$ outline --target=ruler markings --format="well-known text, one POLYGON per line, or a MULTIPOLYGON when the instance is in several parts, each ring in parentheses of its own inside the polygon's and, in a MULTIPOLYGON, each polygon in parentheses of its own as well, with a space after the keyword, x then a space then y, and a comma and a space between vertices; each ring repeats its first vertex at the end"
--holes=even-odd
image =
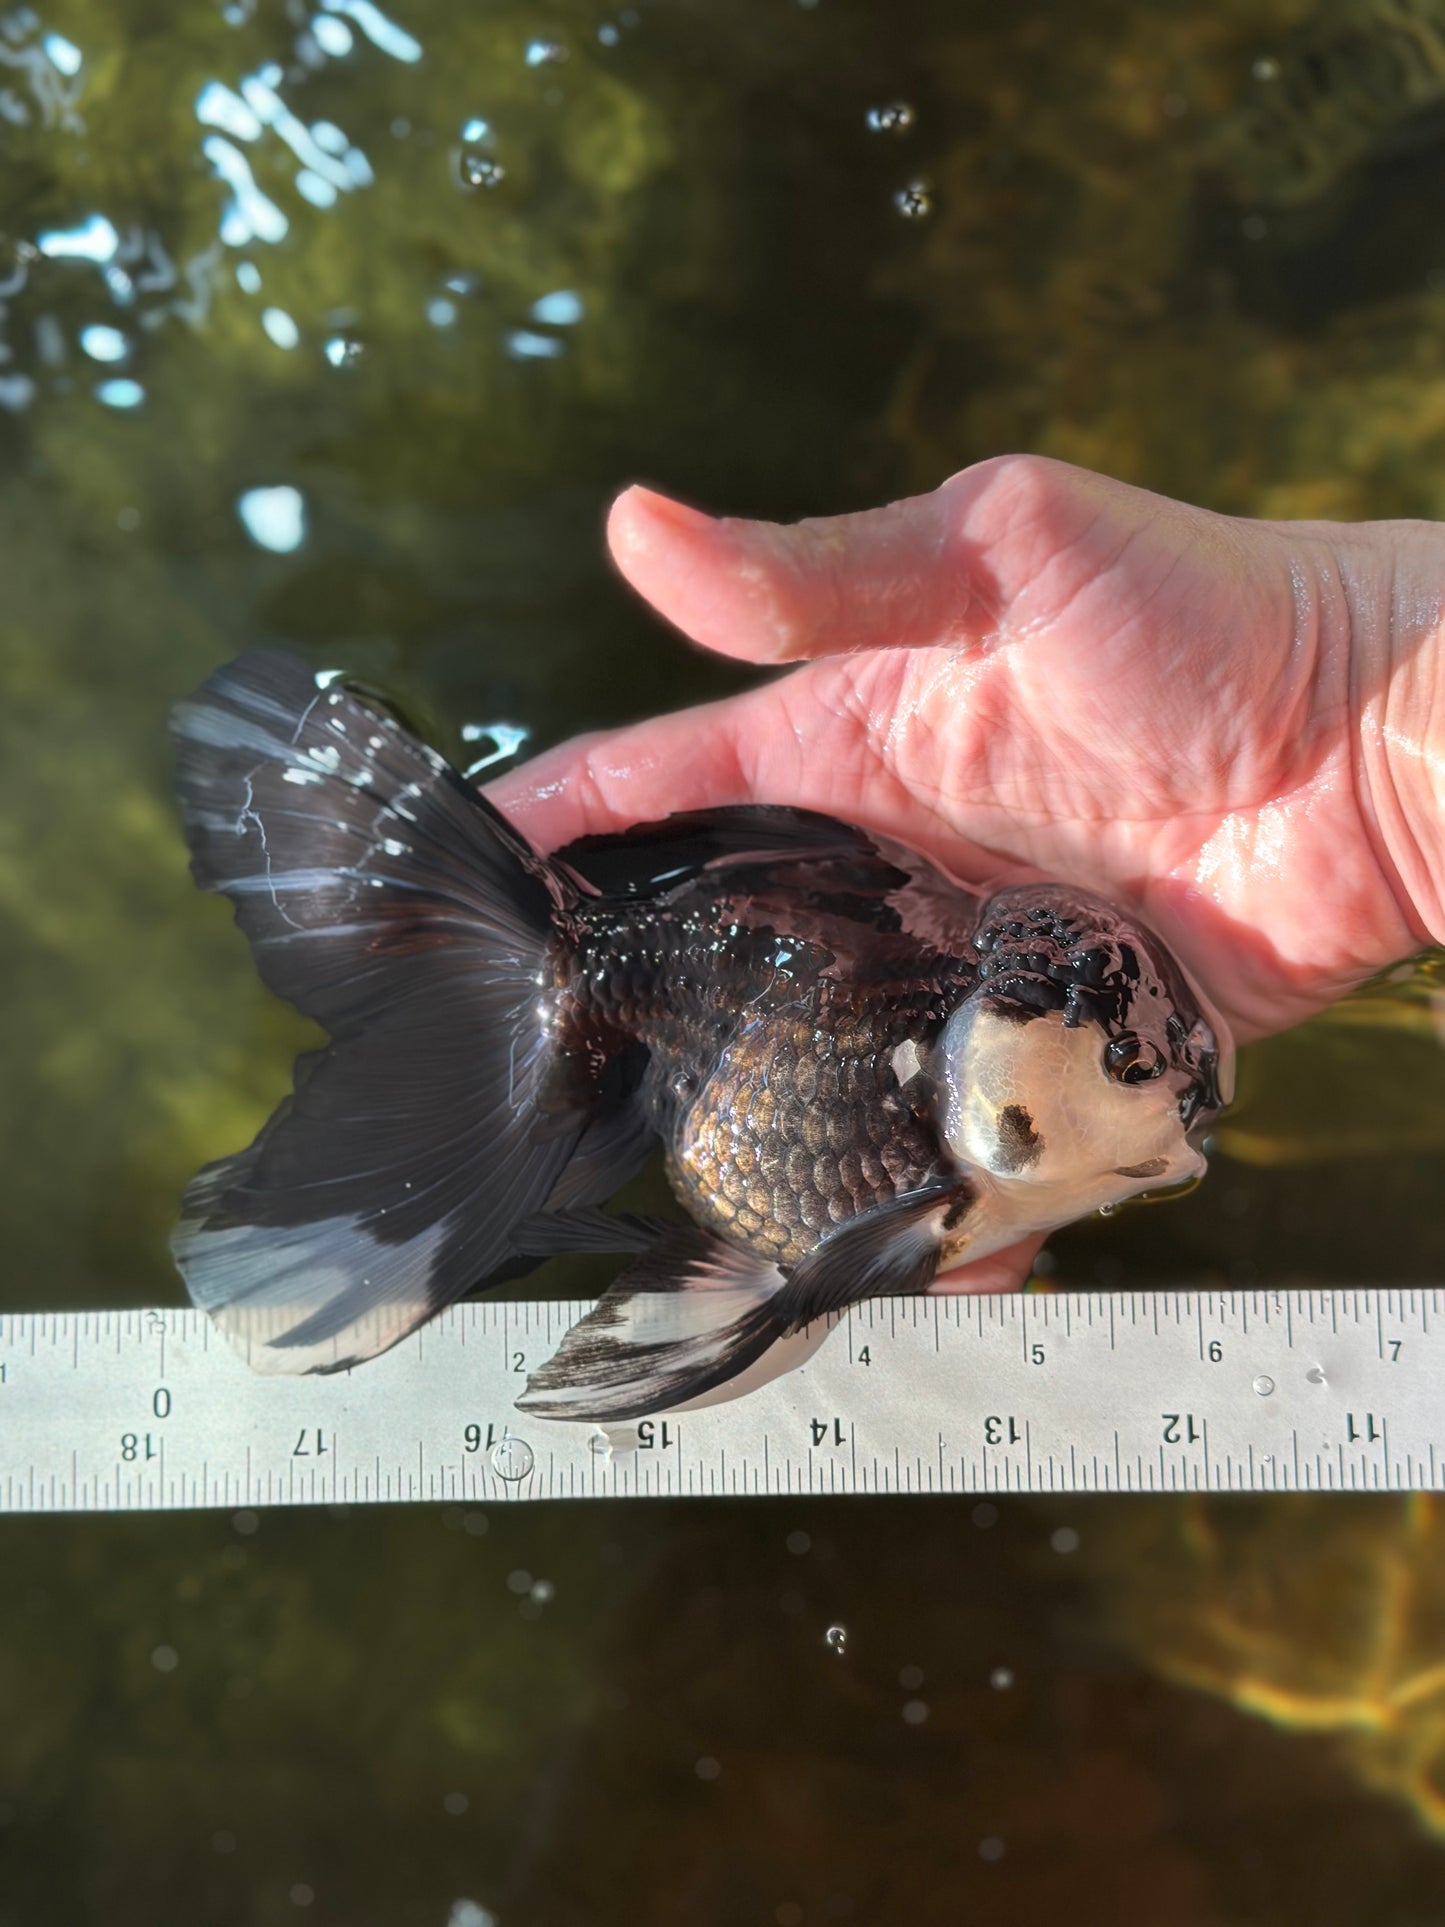
POLYGON ((744 1398, 623 1428, 546 1424, 517 1413, 515 1353, 537 1358, 586 1307, 568 1303, 465 1304, 442 1315, 424 1336, 353 1373, 296 1380, 255 1375, 193 1310, 0 1316, 0 1507, 8 1511, 82 1511, 481 1498, 494 1503, 570 1497, 876 1492, 1445 1490, 1445 1295, 1431 1288, 1324 1292, 1089 1294, 1075 1298, 901 1299, 855 1308, 802 1365, 744 1398))

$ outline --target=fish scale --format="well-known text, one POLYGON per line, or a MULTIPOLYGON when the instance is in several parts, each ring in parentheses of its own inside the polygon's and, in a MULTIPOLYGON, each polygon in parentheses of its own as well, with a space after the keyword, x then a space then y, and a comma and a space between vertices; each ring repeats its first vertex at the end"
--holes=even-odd
MULTIPOLYGON (((567 1026, 641 1038, 654 1055, 650 1086, 672 1186, 693 1217, 731 1242, 783 1266, 799 1263, 823 1232, 927 1182, 940 1168, 938 1133, 923 1105, 910 1104, 891 1065, 892 1052, 903 1042, 924 1044, 941 1017, 939 984, 871 984, 866 998, 827 977, 833 953, 796 933, 769 925, 747 929, 734 904, 710 899, 657 909, 596 912, 584 921, 585 935, 563 980, 567 1026)), ((966 966, 939 959, 939 974, 961 975, 966 966)))

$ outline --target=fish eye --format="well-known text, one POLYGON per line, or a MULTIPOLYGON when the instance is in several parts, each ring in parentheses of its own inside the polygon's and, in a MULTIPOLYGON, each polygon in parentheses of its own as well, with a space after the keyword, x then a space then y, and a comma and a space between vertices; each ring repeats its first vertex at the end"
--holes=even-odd
POLYGON ((1128 1084, 1137 1084, 1152 1080, 1165 1071, 1167 1060, 1164 1053, 1155 1043, 1134 1034, 1126 1034, 1112 1041, 1104 1051, 1104 1066, 1108 1075, 1116 1081, 1128 1084))

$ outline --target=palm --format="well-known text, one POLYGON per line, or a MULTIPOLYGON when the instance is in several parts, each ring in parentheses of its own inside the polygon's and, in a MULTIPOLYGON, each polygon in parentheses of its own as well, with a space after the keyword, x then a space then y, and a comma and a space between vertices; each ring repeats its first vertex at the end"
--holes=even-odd
POLYGON ((1359 631, 1371 584, 1330 594, 1348 568, 1349 530, 1226 521, 1056 464, 1013 459, 966 471, 933 495, 864 516, 788 529, 707 521, 653 496, 627 496, 614 514, 613 548, 624 571, 677 624, 712 647, 755 660, 815 659, 744 696, 568 746, 512 778, 502 799, 542 845, 682 809, 757 799, 818 808, 878 829, 980 882, 1027 869, 1077 880, 1135 903, 1174 941, 1242 1037, 1288 1025, 1419 944, 1361 800, 1352 705, 1386 669, 1359 631))

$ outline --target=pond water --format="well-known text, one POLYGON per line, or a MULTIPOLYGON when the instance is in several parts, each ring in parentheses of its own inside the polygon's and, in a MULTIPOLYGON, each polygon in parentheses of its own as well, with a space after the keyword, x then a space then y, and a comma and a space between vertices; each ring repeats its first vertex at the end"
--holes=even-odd
MULTIPOLYGON (((678 647, 608 573, 599 528, 609 497, 639 477, 716 509, 783 517, 868 506, 1007 448, 1034 448, 1241 514, 1445 516, 1445 0, 1096 1, 816 0, 323 1, 78 0, 0 14, 0 982, 0 1310, 180 1303, 165 1239, 187 1175, 248 1138, 286 1087, 301 1027, 261 992, 225 906, 194 896, 168 796, 167 706, 225 656, 267 642, 376 677, 456 756, 507 751, 740 686, 740 675, 678 647)), ((868 1922, 1418 1923, 1440 1919, 1445 1862, 1445 1522, 1428 1501, 1158 1499, 453 1508, 0 1521, 0 1924, 319 1921, 445 1927, 868 1922)), ((1214 1174, 1195 1196, 1057 1236, 1050 1285, 1438 1283, 1445 1103, 1432 963, 1415 975, 1247 1054, 1214 1174)), ((556 1293, 596 1288, 580 1260, 534 1281, 556 1293)))

